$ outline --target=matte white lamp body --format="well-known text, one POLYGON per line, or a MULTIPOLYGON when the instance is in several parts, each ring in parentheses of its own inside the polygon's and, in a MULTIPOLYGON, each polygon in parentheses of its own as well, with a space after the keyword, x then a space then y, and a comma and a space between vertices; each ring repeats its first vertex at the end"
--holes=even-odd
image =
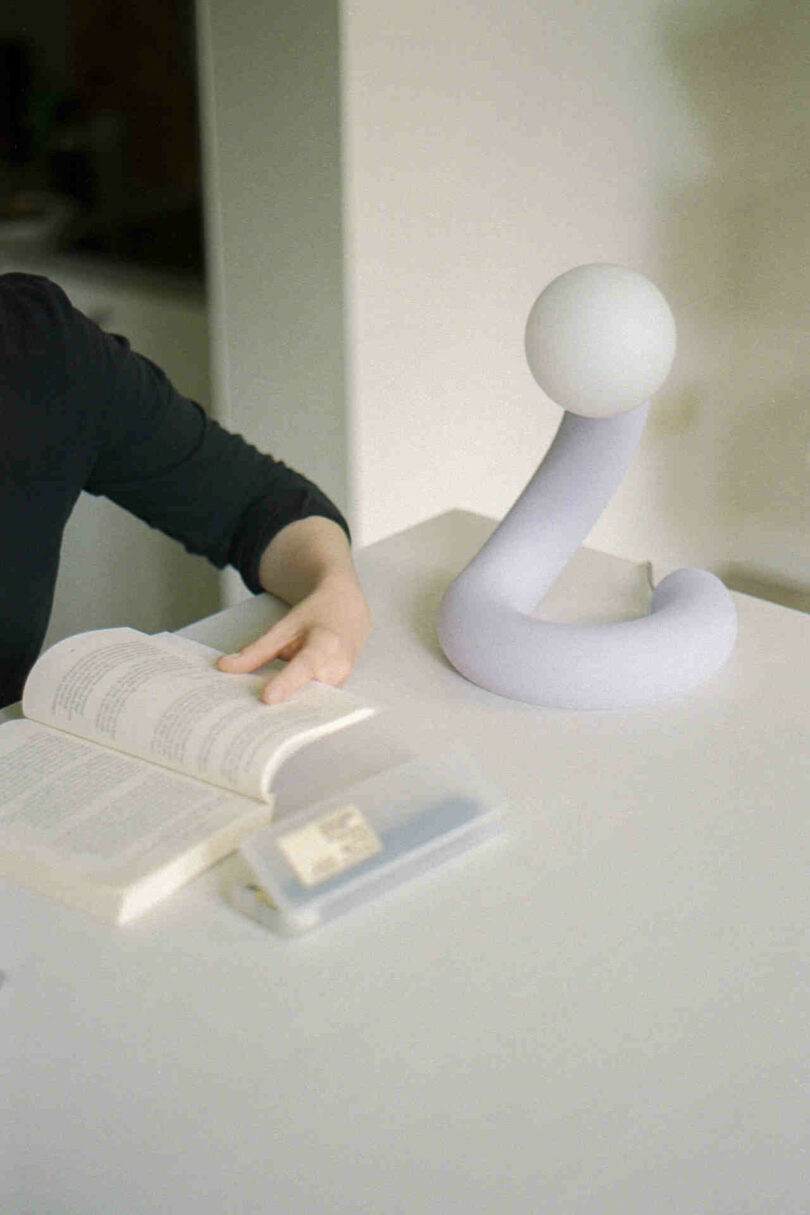
POLYGON ((486 544, 448 588, 440 606, 438 628, 441 647, 456 669, 476 684, 513 699, 555 707, 607 709, 645 704, 686 691, 705 681, 726 660, 737 638, 736 608, 722 582, 708 571, 683 568, 664 578, 654 592, 649 616, 600 626, 541 622, 531 615, 592 528, 618 486, 634 454, 647 417, 649 397, 666 380, 675 352, 675 324, 666 301, 648 279, 618 266, 593 265, 573 269, 550 284, 532 307, 526 330, 526 353, 533 375, 548 394, 567 407, 556 437, 532 479, 486 544))

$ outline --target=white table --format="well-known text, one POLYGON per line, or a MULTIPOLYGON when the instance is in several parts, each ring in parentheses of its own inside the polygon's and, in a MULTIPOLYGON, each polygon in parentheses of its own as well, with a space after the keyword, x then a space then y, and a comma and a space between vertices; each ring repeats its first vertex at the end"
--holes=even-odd
MULTIPOLYGON (((789 1215, 810 1210, 810 847, 808 843, 810 618, 739 594, 740 644, 728 664, 704 690, 647 711, 576 713, 521 706, 478 689, 454 674, 437 647, 434 623, 440 592, 493 527, 480 517, 454 511, 373 546, 359 557, 377 627, 348 685, 361 697, 391 707, 388 719, 409 743, 453 737, 470 747, 510 801, 508 836, 305 938, 279 940, 231 908, 221 894, 239 866, 231 857, 137 922, 120 930, 8 884, 0 888, 0 966, 9 973, 0 1000, 4 1076, 1 1139, 3 1215, 247 1215, 494 1215, 789 1215)), ((560 614, 605 614, 600 598, 646 594, 640 566, 581 551, 548 605, 560 614)), ((268 602, 255 599, 186 631, 224 649, 253 635, 268 602)))

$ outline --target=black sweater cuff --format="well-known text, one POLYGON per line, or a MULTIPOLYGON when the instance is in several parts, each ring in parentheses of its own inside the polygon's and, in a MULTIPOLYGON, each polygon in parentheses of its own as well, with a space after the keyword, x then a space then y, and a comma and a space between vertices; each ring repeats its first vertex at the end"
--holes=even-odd
POLYGON ((285 526, 300 519, 315 516, 328 518, 339 524, 351 543, 350 529, 343 515, 330 499, 312 483, 301 477, 293 498, 285 496, 283 511, 279 509, 278 495, 271 493, 257 500, 248 507, 241 518, 228 560, 239 572, 245 584, 252 593, 257 594, 265 591, 259 580, 259 569, 261 558, 268 544, 285 526))

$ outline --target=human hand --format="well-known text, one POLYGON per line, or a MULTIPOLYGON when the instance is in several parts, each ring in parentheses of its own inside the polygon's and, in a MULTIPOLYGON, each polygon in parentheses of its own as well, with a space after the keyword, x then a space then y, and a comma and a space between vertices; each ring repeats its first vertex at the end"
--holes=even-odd
POLYGON ((371 628, 371 616, 362 591, 353 572, 341 571, 325 575, 310 593, 303 598, 263 635, 242 648, 238 653, 220 657, 217 661, 218 669, 230 673, 247 673, 278 657, 288 664, 272 675, 262 691, 262 700, 268 704, 280 703, 313 679, 332 685, 341 685, 348 677, 371 628))

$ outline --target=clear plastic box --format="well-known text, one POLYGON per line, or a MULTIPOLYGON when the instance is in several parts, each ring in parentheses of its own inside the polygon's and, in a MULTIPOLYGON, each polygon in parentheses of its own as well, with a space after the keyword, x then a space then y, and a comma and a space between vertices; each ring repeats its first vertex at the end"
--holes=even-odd
POLYGON ((323 800, 263 828, 242 842, 239 849, 255 880, 236 883, 229 891, 230 901, 242 911, 283 936, 305 932, 383 894, 480 843, 502 833, 504 821, 501 795, 483 776, 467 752, 455 751, 441 757, 404 762, 349 786, 323 800))

